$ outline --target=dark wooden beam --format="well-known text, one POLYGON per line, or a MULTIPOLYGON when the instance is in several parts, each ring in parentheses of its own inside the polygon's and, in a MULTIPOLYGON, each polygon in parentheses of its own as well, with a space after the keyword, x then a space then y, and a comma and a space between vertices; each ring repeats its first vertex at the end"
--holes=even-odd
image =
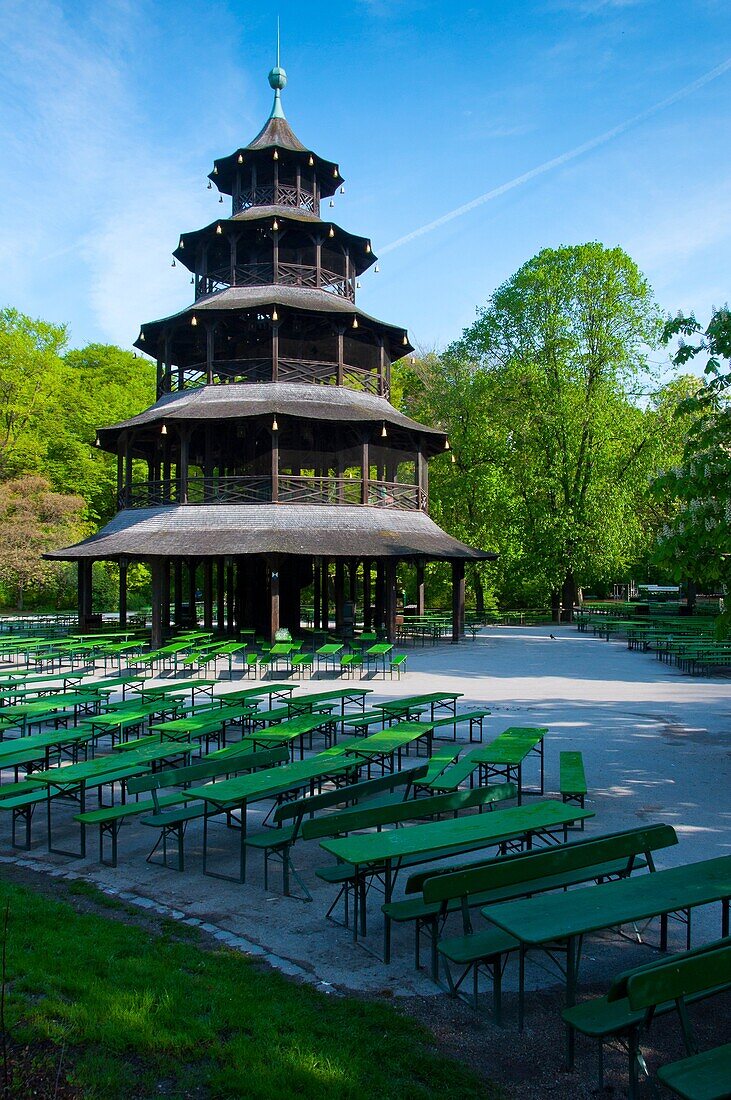
POLYGON ((464 632, 465 600, 465 566, 463 560, 452 561, 452 644, 458 644, 464 632))

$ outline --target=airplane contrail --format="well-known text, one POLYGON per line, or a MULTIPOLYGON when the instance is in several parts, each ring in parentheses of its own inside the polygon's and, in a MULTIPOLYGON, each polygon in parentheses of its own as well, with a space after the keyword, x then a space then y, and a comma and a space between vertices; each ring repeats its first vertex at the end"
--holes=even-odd
POLYGON ((574 148, 547 161, 540 165, 452 210, 389 244, 378 252, 382 256, 438 228, 452 220, 502 195, 555 168, 567 163, 615 138, 634 126, 690 95, 731 69, 731 57, 671 95, 612 128, 574 148))

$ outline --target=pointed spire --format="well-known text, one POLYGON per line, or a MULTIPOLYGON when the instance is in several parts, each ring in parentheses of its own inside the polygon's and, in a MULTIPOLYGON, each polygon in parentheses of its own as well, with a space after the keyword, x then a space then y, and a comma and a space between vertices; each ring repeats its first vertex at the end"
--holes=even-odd
POLYGON ((285 119, 281 98, 281 92, 286 85, 287 81, 287 76, 285 71, 280 65, 280 33, 279 16, 277 22, 277 48, 276 65, 270 72, 268 76, 269 83, 271 87, 275 92, 273 105, 270 115, 270 119, 275 118, 285 119))

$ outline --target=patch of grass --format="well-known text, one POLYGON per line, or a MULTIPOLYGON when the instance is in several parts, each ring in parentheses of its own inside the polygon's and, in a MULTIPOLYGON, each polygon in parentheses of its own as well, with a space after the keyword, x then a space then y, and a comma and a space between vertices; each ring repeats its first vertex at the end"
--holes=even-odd
POLYGON ((104 908, 117 910, 123 908, 123 903, 103 891, 94 884, 87 881, 78 879, 71 882, 68 886, 68 892, 73 895, 86 898, 99 906, 104 908))
POLYGON ((7 1017, 13 1041, 59 1052, 64 1047, 64 1078, 85 1097, 118 1100, 151 1097, 274 1100, 295 1094, 302 1100, 323 1096, 353 1100, 376 1096, 389 1100, 466 1100, 499 1095, 462 1066, 434 1052, 428 1032, 390 1007, 348 998, 332 998, 269 971, 228 950, 210 951, 96 914, 76 912, 69 904, 46 899, 23 887, 0 883, 0 908, 9 902, 7 1017))

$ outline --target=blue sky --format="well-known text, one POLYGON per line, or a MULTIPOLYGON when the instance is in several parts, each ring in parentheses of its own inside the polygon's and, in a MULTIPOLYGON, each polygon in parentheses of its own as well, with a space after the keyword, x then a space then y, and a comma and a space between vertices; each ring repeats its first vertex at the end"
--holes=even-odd
POLYGON ((180 232, 208 223, 222 210, 205 182, 213 159, 251 140, 268 115, 272 97, 265 77, 273 60, 276 16, 282 16, 282 61, 290 80, 283 99, 288 118, 301 141, 339 163, 348 182, 333 214, 346 228, 372 237, 375 252, 384 251, 380 273, 365 275, 359 301, 364 309, 407 327, 414 342, 427 349, 456 338, 494 288, 542 247, 594 239, 624 247, 648 275, 663 311, 695 310, 701 318, 731 297, 731 69, 589 150, 389 251, 387 246, 456 208, 633 119, 731 59, 731 5, 721 0, 506 0, 473 4, 435 0, 341 0, 337 3, 152 0, 0 0, 0 303, 69 325, 72 346, 95 340, 131 345, 141 323, 180 308, 190 299, 189 275, 169 262, 180 232))

